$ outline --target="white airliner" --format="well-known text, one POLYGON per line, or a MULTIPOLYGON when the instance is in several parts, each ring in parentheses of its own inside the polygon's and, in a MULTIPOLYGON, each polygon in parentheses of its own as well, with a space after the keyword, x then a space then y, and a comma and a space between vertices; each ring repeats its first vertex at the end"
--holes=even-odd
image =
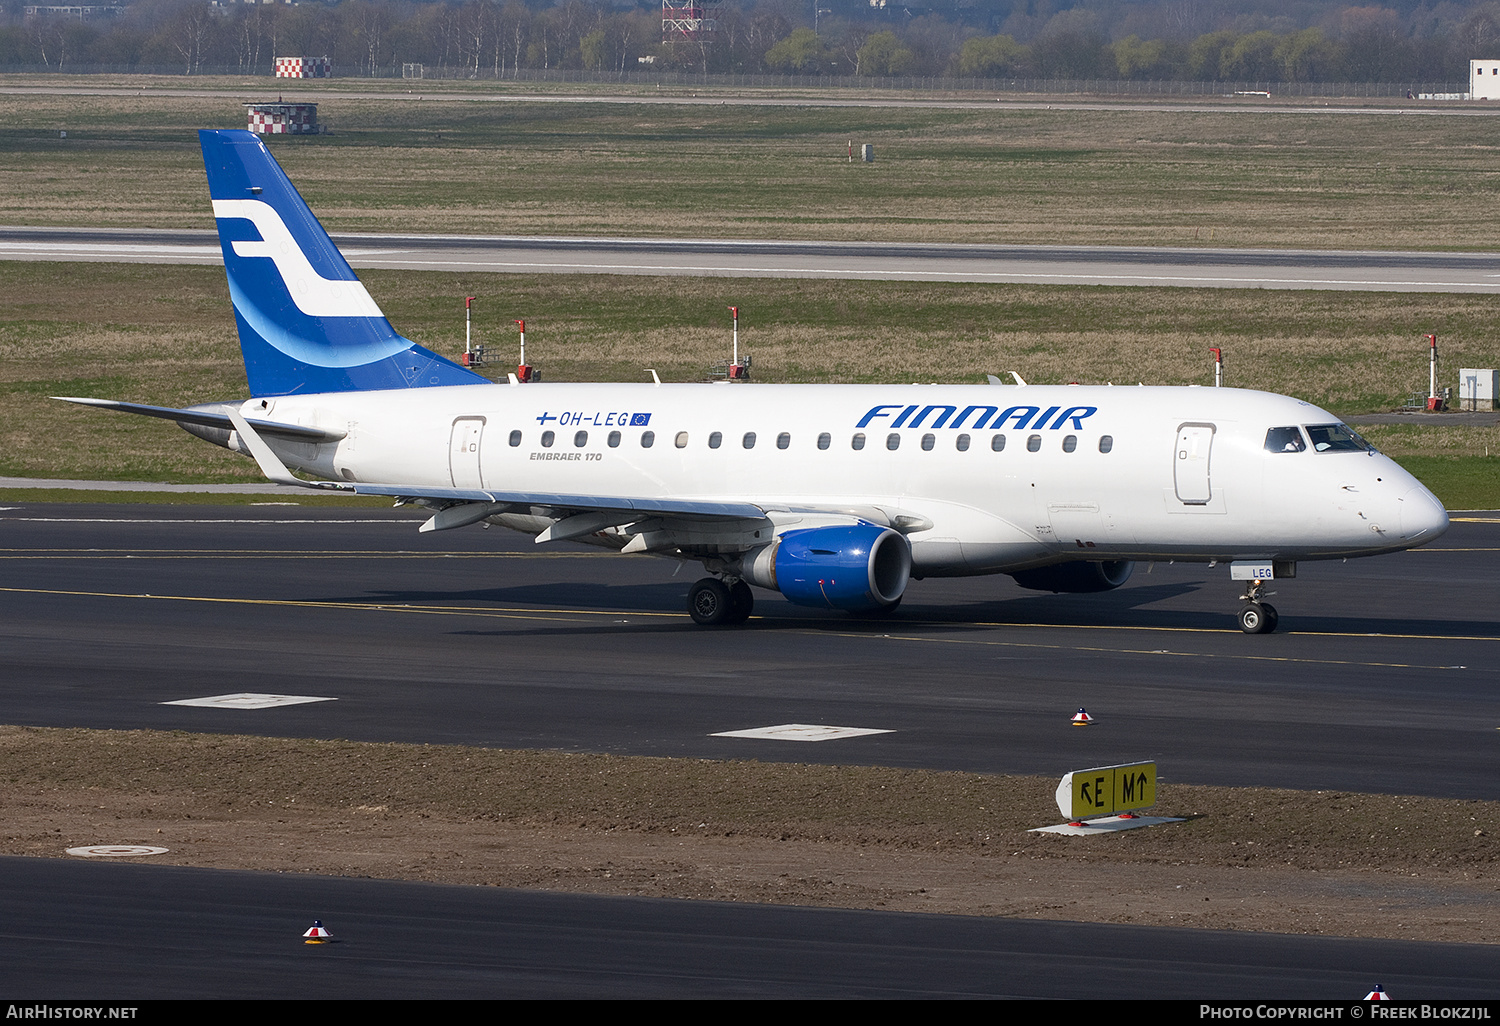
POLYGON ((254 457, 268 478, 282 483, 393 497, 434 511, 420 530, 446 530, 486 521, 534 534, 538 543, 568 539, 702 563, 709 575, 691 586, 687 609, 699 624, 742 623, 752 612, 752 586, 779 591, 793 603, 868 614, 894 610, 912 578, 1007 573, 1025 588, 1062 592, 1102 591, 1124 584, 1135 560, 1224 562, 1246 586, 1238 622, 1246 633, 1274 631, 1278 614, 1262 598, 1265 580, 1294 576, 1297 561, 1373 555, 1424 545, 1447 529, 1448 515, 1426 487, 1329 413, 1291 397, 1228 388, 932 385, 588 384, 494 383, 396 334, 258 137, 243 130, 199 133, 252 399, 176 409, 97 399, 68 400, 173 420, 196 435, 254 457))

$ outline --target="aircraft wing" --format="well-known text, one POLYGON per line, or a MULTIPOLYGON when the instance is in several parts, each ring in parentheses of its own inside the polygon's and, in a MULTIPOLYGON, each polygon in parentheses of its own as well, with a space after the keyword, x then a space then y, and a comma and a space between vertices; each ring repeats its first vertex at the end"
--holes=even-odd
POLYGON ((441 505, 437 513, 422 526, 423 531, 445 530, 475 523, 493 515, 541 507, 567 518, 569 526, 556 525, 537 540, 559 540, 653 516, 683 516, 733 519, 762 518, 765 511, 750 503, 479 489, 418 485, 349 483, 326 481, 304 481, 294 476, 238 409, 228 407, 225 414, 269 480, 282 484, 360 494, 389 496, 410 501, 426 500, 429 505, 441 505))
POLYGON ((545 507, 550 509, 630 513, 642 515, 675 515, 743 518, 764 516, 765 510, 754 504, 741 502, 614 496, 592 496, 583 494, 452 488, 391 484, 348 484, 318 481, 297 481, 304 486, 345 491, 355 494, 469 503, 494 503, 515 506, 545 507))
MULTIPOLYGON (((474 523, 496 513, 541 507, 560 514, 598 514, 610 524, 624 523, 650 516, 681 516, 736 519, 764 517, 765 511, 757 505, 738 502, 459 488, 424 485, 351 483, 299 479, 292 474, 259 435, 268 434, 304 441, 327 442, 344 438, 343 433, 304 426, 242 417, 236 402, 182 409, 83 397, 51 397, 62 401, 190 424, 237 431, 267 477, 278 484, 356 494, 388 496, 442 507, 423 530, 437 530, 474 523)), ((571 532, 557 531, 552 537, 571 536, 571 532)))

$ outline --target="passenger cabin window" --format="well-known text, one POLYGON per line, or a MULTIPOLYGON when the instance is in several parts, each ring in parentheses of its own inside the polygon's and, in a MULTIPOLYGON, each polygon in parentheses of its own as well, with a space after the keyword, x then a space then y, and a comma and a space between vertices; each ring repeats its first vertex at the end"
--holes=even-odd
POLYGON ((993 451, 997 452, 1004 451, 1006 444, 1006 436, 1003 434, 996 434, 992 436, 991 447, 993 451))
POLYGON ((753 449, 756 443, 756 432, 746 432, 743 437, 742 444, 743 448, 748 450, 753 449))
POLYGON ((778 449, 786 450, 790 444, 790 434, 787 432, 778 433, 777 444, 778 449))
POLYGON ((893 432, 888 435, 886 442, 887 450, 894 451, 899 448, 901 437, 899 433, 893 432))
POLYGON ((1108 453, 1112 451, 1113 445, 1113 439, 1111 435, 1104 435, 1100 437, 1097 450, 1101 453, 1108 453))
POLYGON ((1071 453, 1076 450, 1078 440, 1076 435, 1068 435, 1064 438, 1062 447, 1064 452, 1071 453))
POLYGON ((674 443, 677 448, 685 448, 689 440, 689 434, 685 431, 681 431, 676 434, 674 443))
POLYGON ((957 436, 956 443, 956 447, 958 451, 967 451, 970 447, 971 440, 969 434, 964 433, 957 436))
POLYGON ((1304 427, 1315 452, 1374 451, 1374 447, 1349 427, 1343 424, 1331 424, 1329 425, 1312 425, 1304 427))
POLYGON ((851 447, 855 450, 861 450, 865 447, 866 437, 864 433, 855 433, 851 440, 851 447))
POLYGON ((1033 434, 1027 438, 1027 450, 1031 452, 1036 452, 1040 450, 1042 440, 1040 434, 1033 434))
POLYGON ((520 445, 522 440, 522 432, 519 430, 512 430, 509 435, 509 445, 512 447, 516 447, 520 445))
POLYGON ((931 451, 935 445, 935 435, 931 433, 927 433, 922 436, 921 443, 921 448, 925 451, 931 451))
POLYGON ((1300 452, 1305 450, 1306 445, 1298 428, 1294 426, 1275 427, 1268 430, 1264 447, 1266 451, 1275 453, 1288 452, 1300 452))
POLYGON ((549 448, 553 445, 555 438, 555 433, 551 429, 543 432, 541 439, 541 443, 544 448, 549 448))
POLYGON ((573 442, 575 446, 581 448, 587 445, 588 437, 588 432, 585 430, 576 431, 573 442))
POLYGON ((716 449, 720 447, 722 443, 722 432, 715 431, 711 433, 708 440, 708 444, 711 449, 716 449))
POLYGON ((831 434, 827 432, 823 432, 818 436, 817 447, 821 450, 827 450, 831 444, 831 434))
POLYGON ((649 448, 653 446, 655 438, 654 431, 647 430, 642 433, 641 438, 641 446, 644 448, 649 448))
POLYGON ((614 448, 619 446, 621 442, 621 432, 617 431, 610 431, 607 440, 608 447, 614 448))

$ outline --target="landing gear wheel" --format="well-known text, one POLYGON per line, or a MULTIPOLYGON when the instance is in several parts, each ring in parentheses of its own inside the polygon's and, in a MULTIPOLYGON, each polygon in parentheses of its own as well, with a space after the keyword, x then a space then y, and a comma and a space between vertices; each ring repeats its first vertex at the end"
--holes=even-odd
POLYGON ((730 622, 731 608, 730 590, 717 578, 704 578, 695 583, 691 588, 688 595, 688 611, 695 622, 701 625, 716 625, 730 622))
POLYGON ((1243 632, 1253 634, 1269 633, 1275 630, 1278 620, 1278 616, 1273 606, 1259 603, 1251 603, 1242 608, 1239 614, 1239 625, 1243 632))
POLYGON ((726 624, 737 624, 744 623, 750 616, 753 610, 754 602, 754 596, 749 585, 742 580, 737 582, 728 588, 729 608, 729 613, 722 622, 726 624))

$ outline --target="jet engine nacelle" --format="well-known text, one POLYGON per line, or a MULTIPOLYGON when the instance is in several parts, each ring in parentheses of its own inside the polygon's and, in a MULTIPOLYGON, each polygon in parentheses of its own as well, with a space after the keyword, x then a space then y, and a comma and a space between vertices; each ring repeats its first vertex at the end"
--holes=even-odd
POLYGON ((1133 561, 1074 561, 1010 573, 1019 586, 1033 590, 1070 593, 1093 593, 1111 590, 1124 584, 1133 573, 1133 561))
POLYGON ((789 601, 802 605, 865 612, 891 608, 901 599, 912 569, 911 547, 903 535, 889 528, 862 522, 851 524, 788 531, 772 543, 746 553, 742 563, 742 576, 752 584, 780 591, 789 601))

